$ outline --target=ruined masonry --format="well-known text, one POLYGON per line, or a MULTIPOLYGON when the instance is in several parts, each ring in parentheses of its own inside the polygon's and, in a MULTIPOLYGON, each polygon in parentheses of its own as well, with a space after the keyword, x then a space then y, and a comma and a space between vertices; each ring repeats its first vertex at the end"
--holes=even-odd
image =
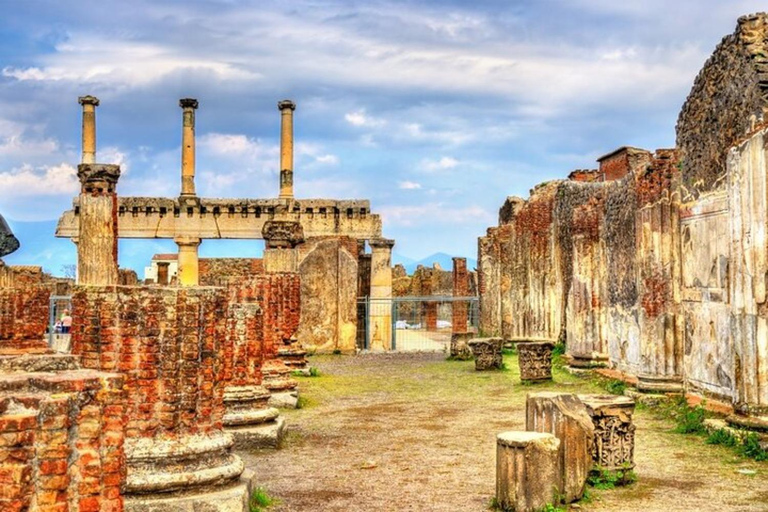
MULTIPOLYGON (((116 238, 172 238, 178 246, 178 283, 182 286, 195 286, 200 283, 201 271, 197 248, 207 239, 264 239, 267 245, 260 266, 262 273, 298 273, 300 277, 301 318, 295 337, 304 348, 325 352, 339 351, 352 354, 356 348, 358 281, 370 282, 363 294, 375 298, 391 298, 391 251, 395 241, 383 238, 380 217, 372 212, 367 200, 295 199, 293 189, 293 117, 296 105, 288 99, 277 103, 281 116, 280 189, 278 198, 260 199, 246 198, 230 199, 198 197, 195 186, 195 124, 199 101, 187 97, 179 101, 182 112, 182 145, 181 192, 177 198, 143 197, 118 197, 111 212, 116 218, 116 238), (366 256, 371 259, 371 271, 363 272, 366 256), (372 252, 365 255, 366 242, 372 252)), ((80 196, 73 201, 73 209, 64 213, 59 220, 56 236, 71 238, 78 248, 79 284, 88 284, 90 269, 81 268, 85 259, 91 259, 99 269, 116 250, 107 248, 101 235, 89 240, 83 236, 83 216, 107 206, 105 200, 98 201, 80 196)), ((95 110, 100 101, 90 95, 80 99, 83 106, 83 165, 93 163, 96 150, 95 110)), ((389 350, 391 322, 388 308, 382 308, 381 314, 372 319, 372 348, 389 350)), ((116 282, 116 277, 107 276, 109 284, 116 282)))
POLYGON ((500 210, 499 223, 479 239, 478 250, 482 332, 512 341, 564 341, 571 366, 577 368, 610 367, 638 378, 642 392, 688 392, 730 404, 735 413, 732 423, 743 423, 745 418, 768 427, 768 234, 768 168, 766 149, 768 138, 768 15, 763 13, 740 18, 735 32, 724 38, 699 74, 677 120, 677 148, 649 151, 625 146, 600 158, 598 170, 576 170, 567 178, 537 185, 526 200, 510 196, 500 210))

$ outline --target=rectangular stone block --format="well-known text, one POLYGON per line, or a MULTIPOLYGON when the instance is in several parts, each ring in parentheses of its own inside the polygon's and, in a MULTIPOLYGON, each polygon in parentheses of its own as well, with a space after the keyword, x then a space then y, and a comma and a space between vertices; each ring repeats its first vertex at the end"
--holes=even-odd
POLYGON ((561 443, 553 434, 531 432, 508 431, 497 435, 497 453, 496 496, 499 506, 504 510, 519 512, 536 512, 543 509, 548 504, 558 503, 561 490, 560 485, 559 449, 561 443))

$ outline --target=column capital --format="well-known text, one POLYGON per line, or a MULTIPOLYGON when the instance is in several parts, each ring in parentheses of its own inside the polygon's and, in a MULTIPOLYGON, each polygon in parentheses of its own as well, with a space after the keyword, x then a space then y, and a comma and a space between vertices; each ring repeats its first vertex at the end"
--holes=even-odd
POLYGON ((391 239, 383 238, 377 238, 369 240, 369 244, 372 248, 379 249, 392 249, 395 244, 395 240, 391 239))
POLYGON ((200 237, 182 236, 174 237, 174 241, 177 245, 182 246, 196 246, 200 245, 201 241, 200 237))
POLYGON ((89 192, 100 188, 109 192, 114 192, 115 187, 121 174, 120 166, 115 164, 103 164, 85 163, 78 165, 77 175, 80 181, 83 192, 89 192))
POLYGON ((285 100, 279 101, 277 104, 279 110, 282 111, 286 109, 290 109, 292 111, 296 109, 296 104, 292 101, 287 99, 285 100))
POLYGON ((188 109, 197 109, 199 104, 197 99, 191 98, 183 98, 179 100, 179 104, 181 108, 188 109))
POLYGON ((78 97, 78 103, 84 106, 87 105, 99 106, 100 102, 100 100, 99 99, 95 97, 90 95, 88 95, 84 96, 78 97))

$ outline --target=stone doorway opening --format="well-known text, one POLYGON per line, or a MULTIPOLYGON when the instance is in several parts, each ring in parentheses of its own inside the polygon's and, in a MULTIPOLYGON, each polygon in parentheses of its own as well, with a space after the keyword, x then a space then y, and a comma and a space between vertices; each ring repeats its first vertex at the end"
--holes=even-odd
POLYGON ((66 323, 71 327, 72 317, 72 303, 71 296, 56 295, 52 295, 49 300, 50 304, 49 311, 48 327, 47 331, 48 335, 48 346, 56 352, 63 353, 69 353, 70 347, 70 335, 66 323), (69 319, 65 318, 69 315, 69 319))

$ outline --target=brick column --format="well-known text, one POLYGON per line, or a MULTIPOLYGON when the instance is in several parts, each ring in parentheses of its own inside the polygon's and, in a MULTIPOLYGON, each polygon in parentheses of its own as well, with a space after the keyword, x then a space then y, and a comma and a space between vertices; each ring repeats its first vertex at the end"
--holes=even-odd
POLYGON ((226 310, 228 302, 224 288, 191 288, 130 286, 76 287, 73 297, 73 316, 77 319, 72 332, 72 352, 81 356, 83 367, 118 372, 125 376, 126 404, 123 419, 125 423, 125 456, 127 471, 123 492, 127 511, 160 510, 245 510, 247 492, 245 484, 238 480, 244 468, 242 460, 230 451, 234 439, 222 430, 223 410, 222 355, 226 346, 226 310))
POLYGON ((77 98, 83 108, 82 119, 82 156, 81 163, 86 164, 95 164, 96 148, 95 106, 96 108, 99 104, 98 98, 89 95, 77 98))
MULTIPOLYGON (((394 240, 381 238, 368 241, 372 249, 371 266, 371 288, 370 295, 371 299, 391 299, 392 290, 391 252, 394 245, 394 240)), ((391 308, 391 301, 379 300, 371 304, 370 318, 371 334, 370 349, 375 350, 391 350, 392 323, 391 308)))
POLYGON ((280 164, 280 199, 293 199, 294 195, 293 188, 293 112, 296 107, 295 103, 289 100, 278 101, 278 108, 281 113, 281 141, 280 164))
MULTIPOLYGON (((469 293, 468 280, 468 274, 466 264, 466 258, 453 257, 453 297, 467 297, 469 293)), ((467 332, 468 310, 468 303, 464 302, 452 302, 452 333, 463 333, 467 332)))
POLYGON ((109 285, 118 283, 117 242, 117 200, 116 187, 120 172, 119 165, 103 164, 79 164, 78 169, 78 177, 81 183, 81 193, 79 197, 79 230, 77 283, 83 285, 109 285))

